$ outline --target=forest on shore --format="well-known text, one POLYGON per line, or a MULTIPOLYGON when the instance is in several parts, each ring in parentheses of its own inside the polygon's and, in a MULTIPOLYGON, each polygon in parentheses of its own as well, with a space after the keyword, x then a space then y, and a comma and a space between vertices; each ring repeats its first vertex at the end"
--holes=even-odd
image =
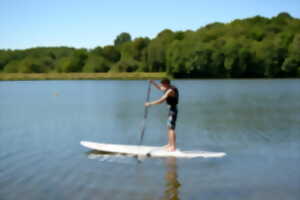
POLYGON ((21 50, 14 50, 4 49, 0 50, 0 73, 59 73, 82 72, 86 73, 103 72, 164 72, 176 78, 287 78, 300 77, 300 19, 295 18, 287 13, 281 13, 274 17, 270 18, 259 16, 243 19, 237 19, 229 23, 211 23, 194 31, 190 30, 182 31, 163 30, 153 39, 145 37, 132 38, 129 33, 123 32, 116 37, 113 45, 99 46, 93 49, 79 49, 68 47, 39 47, 21 50))

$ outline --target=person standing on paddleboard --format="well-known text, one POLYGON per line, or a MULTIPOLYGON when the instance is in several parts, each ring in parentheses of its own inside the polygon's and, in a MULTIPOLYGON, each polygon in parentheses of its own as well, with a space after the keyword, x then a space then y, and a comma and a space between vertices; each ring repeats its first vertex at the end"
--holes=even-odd
POLYGON ((164 147, 166 147, 168 151, 175 151, 176 149, 176 134, 175 130, 177 117, 178 109, 177 110, 177 105, 179 101, 179 92, 177 88, 171 84, 170 80, 166 78, 165 78, 160 81, 161 84, 157 84, 154 80, 150 80, 151 85, 152 84, 158 89, 164 92, 164 95, 159 99, 155 101, 145 103, 145 106, 150 106, 158 104, 165 102, 167 103, 169 109, 167 125, 168 129, 167 135, 168 133, 168 144, 164 147))

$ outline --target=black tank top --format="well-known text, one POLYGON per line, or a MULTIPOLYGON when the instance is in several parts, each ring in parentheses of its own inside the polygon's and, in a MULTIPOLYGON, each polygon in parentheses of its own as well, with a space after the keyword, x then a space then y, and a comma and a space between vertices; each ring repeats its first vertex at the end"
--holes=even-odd
POLYGON ((176 107, 178 103, 179 99, 179 94, 178 90, 175 86, 171 86, 170 88, 165 91, 166 92, 171 89, 173 92, 174 90, 175 95, 173 96, 171 96, 171 95, 167 97, 166 102, 166 103, 172 107, 176 107))

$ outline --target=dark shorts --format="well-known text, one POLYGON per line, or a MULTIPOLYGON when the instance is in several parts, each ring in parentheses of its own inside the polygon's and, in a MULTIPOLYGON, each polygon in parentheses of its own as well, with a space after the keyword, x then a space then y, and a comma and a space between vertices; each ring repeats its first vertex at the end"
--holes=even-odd
POLYGON ((177 108, 169 108, 168 118, 167 123, 168 128, 175 130, 176 126, 177 115, 178 111, 177 108))

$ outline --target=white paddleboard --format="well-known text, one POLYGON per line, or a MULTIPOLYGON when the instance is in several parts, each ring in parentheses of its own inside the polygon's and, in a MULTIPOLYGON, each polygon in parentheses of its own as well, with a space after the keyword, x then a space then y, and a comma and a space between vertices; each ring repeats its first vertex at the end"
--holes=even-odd
POLYGON ((192 158, 201 157, 205 158, 222 157, 226 155, 227 154, 223 152, 219 152, 197 151, 182 151, 178 149, 175 149, 177 150, 172 152, 165 150, 163 147, 149 146, 125 145, 109 144, 98 143, 85 141, 81 141, 80 143, 81 145, 90 149, 111 153, 115 153, 133 155, 139 156, 160 157, 171 157, 188 158, 192 158))

